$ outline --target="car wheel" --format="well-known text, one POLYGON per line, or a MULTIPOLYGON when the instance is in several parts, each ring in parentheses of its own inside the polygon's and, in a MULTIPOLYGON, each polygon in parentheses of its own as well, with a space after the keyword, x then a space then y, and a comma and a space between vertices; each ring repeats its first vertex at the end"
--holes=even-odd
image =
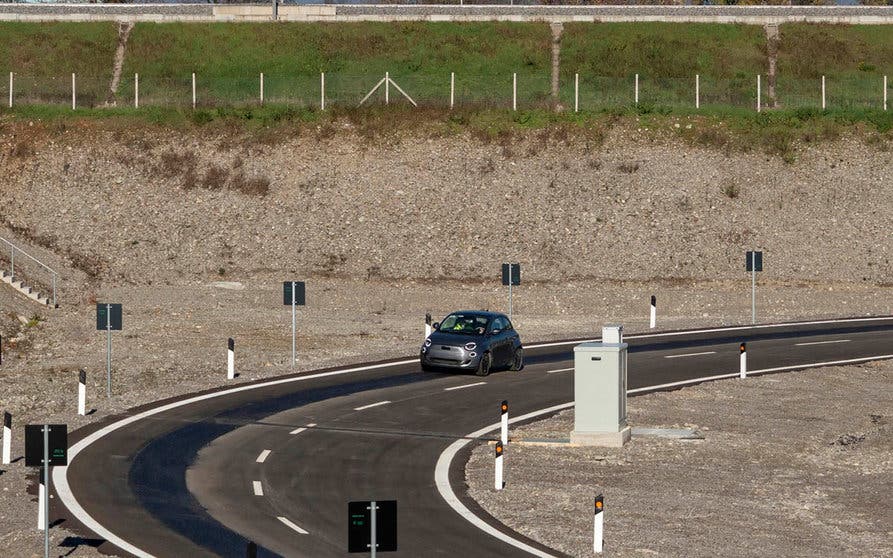
POLYGON ((492 358, 489 352, 482 355, 476 370, 476 375, 481 376, 485 376, 489 375, 492 363, 492 358))
POLYGON ((423 362, 421 362, 420 365, 423 372, 430 372, 434 371, 434 367, 423 362))
POLYGON ((519 347, 515 349, 512 361, 510 368, 511 371, 520 371, 523 367, 523 348, 519 347))

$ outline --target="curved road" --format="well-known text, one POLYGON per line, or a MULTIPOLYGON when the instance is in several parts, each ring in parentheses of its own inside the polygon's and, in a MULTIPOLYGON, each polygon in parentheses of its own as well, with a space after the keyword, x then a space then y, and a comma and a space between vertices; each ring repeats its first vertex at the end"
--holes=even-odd
MULTIPOLYGON (((450 486, 435 484, 435 469, 442 452, 454 442, 497 421, 499 401, 509 399, 513 417, 570 402, 573 397, 573 342, 541 345, 527 350, 527 365, 522 372, 496 372, 486 377, 421 372, 414 360, 308 374, 229 389, 136 412, 130 417, 76 432, 70 467, 54 469, 54 485, 71 512, 66 518, 83 525, 121 548, 139 556, 244 556, 248 540, 260 545, 259 556, 346 556, 346 505, 349 500, 398 499, 399 550, 391 556, 543 556, 559 554, 498 524, 464 496, 464 459, 474 444, 466 443, 454 460, 447 460, 450 486), (460 502, 502 535, 488 534, 455 511, 442 494, 455 490, 460 502)), ((697 382, 716 375, 738 375, 738 342, 747 340, 749 370, 767 372, 845 360, 893 357, 893 318, 867 319, 707 330, 628 336, 630 393, 697 382)))

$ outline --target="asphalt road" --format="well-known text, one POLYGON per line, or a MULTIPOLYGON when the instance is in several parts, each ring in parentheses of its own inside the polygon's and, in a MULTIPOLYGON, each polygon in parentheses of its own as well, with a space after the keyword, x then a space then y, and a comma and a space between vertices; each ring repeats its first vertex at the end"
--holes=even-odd
MULTIPOLYGON (((399 550, 389 556, 519 556, 528 554, 474 527, 447 504, 435 486, 434 469, 440 455, 452 442, 499 420, 498 403, 507 398, 513 417, 573 400, 572 343, 528 349, 525 369, 520 372, 497 371, 487 377, 421 372, 415 362, 346 373, 339 370, 304 375, 284 383, 229 393, 163 411, 114 430, 78 452, 67 469, 69 487, 83 510, 104 528, 148 554, 159 556, 244 556, 249 539, 261 546, 259 556, 346 556, 347 502, 353 500, 398 500, 399 550)), ((739 371, 739 342, 747 341, 749 371, 893 354, 893 318, 881 320, 629 337, 629 388, 633 390, 739 371)), ((499 525, 463 496, 464 456, 461 452, 450 468, 450 482, 464 504, 497 529, 550 555, 556 553, 499 525)), ((54 479, 66 473, 58 467, 54 479)))

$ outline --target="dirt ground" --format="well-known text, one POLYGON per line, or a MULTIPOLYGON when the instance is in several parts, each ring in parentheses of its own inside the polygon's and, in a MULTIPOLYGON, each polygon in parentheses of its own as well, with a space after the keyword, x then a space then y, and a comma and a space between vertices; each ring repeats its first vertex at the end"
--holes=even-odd
MULTIPOLYGON (((510 443, 506 451, 506 489, 494 491, 492 447, 476 447, 466 469, 470 493, 493 516, 522 533, 573 556, 593 556, 593 496, 605 495, 604 556, 632 557, 647 556, 816 556, 893 557, 893 428, 893 360, 853 366, 833 367, 708 383, 671 392, 637 396, 628 400, 629 420, 634 427, 694 428, 704 433, 704 440, 677 440, 635 436, 623 449, 523 446, 510 443)), ((553 417, 510 430, 510 438, 567 438, 573 427, 573 409, 553 417)))

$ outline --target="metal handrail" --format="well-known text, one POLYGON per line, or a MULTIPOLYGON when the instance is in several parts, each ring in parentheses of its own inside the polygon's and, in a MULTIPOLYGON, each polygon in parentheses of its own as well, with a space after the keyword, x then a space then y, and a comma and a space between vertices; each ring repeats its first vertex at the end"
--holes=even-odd
POLYGON ((25 256, 42 267, 50 273, 52 277, 52 303, 54 308, 57 307, 56 286, 56 280, 58 276, 57 272, 24 250, 18 247, 8 240, 0 236, 0 241, 6 243, 10 248, 10 264, 11 280, 15 280, 15 275, 14 268, 16 251, 25 256))

